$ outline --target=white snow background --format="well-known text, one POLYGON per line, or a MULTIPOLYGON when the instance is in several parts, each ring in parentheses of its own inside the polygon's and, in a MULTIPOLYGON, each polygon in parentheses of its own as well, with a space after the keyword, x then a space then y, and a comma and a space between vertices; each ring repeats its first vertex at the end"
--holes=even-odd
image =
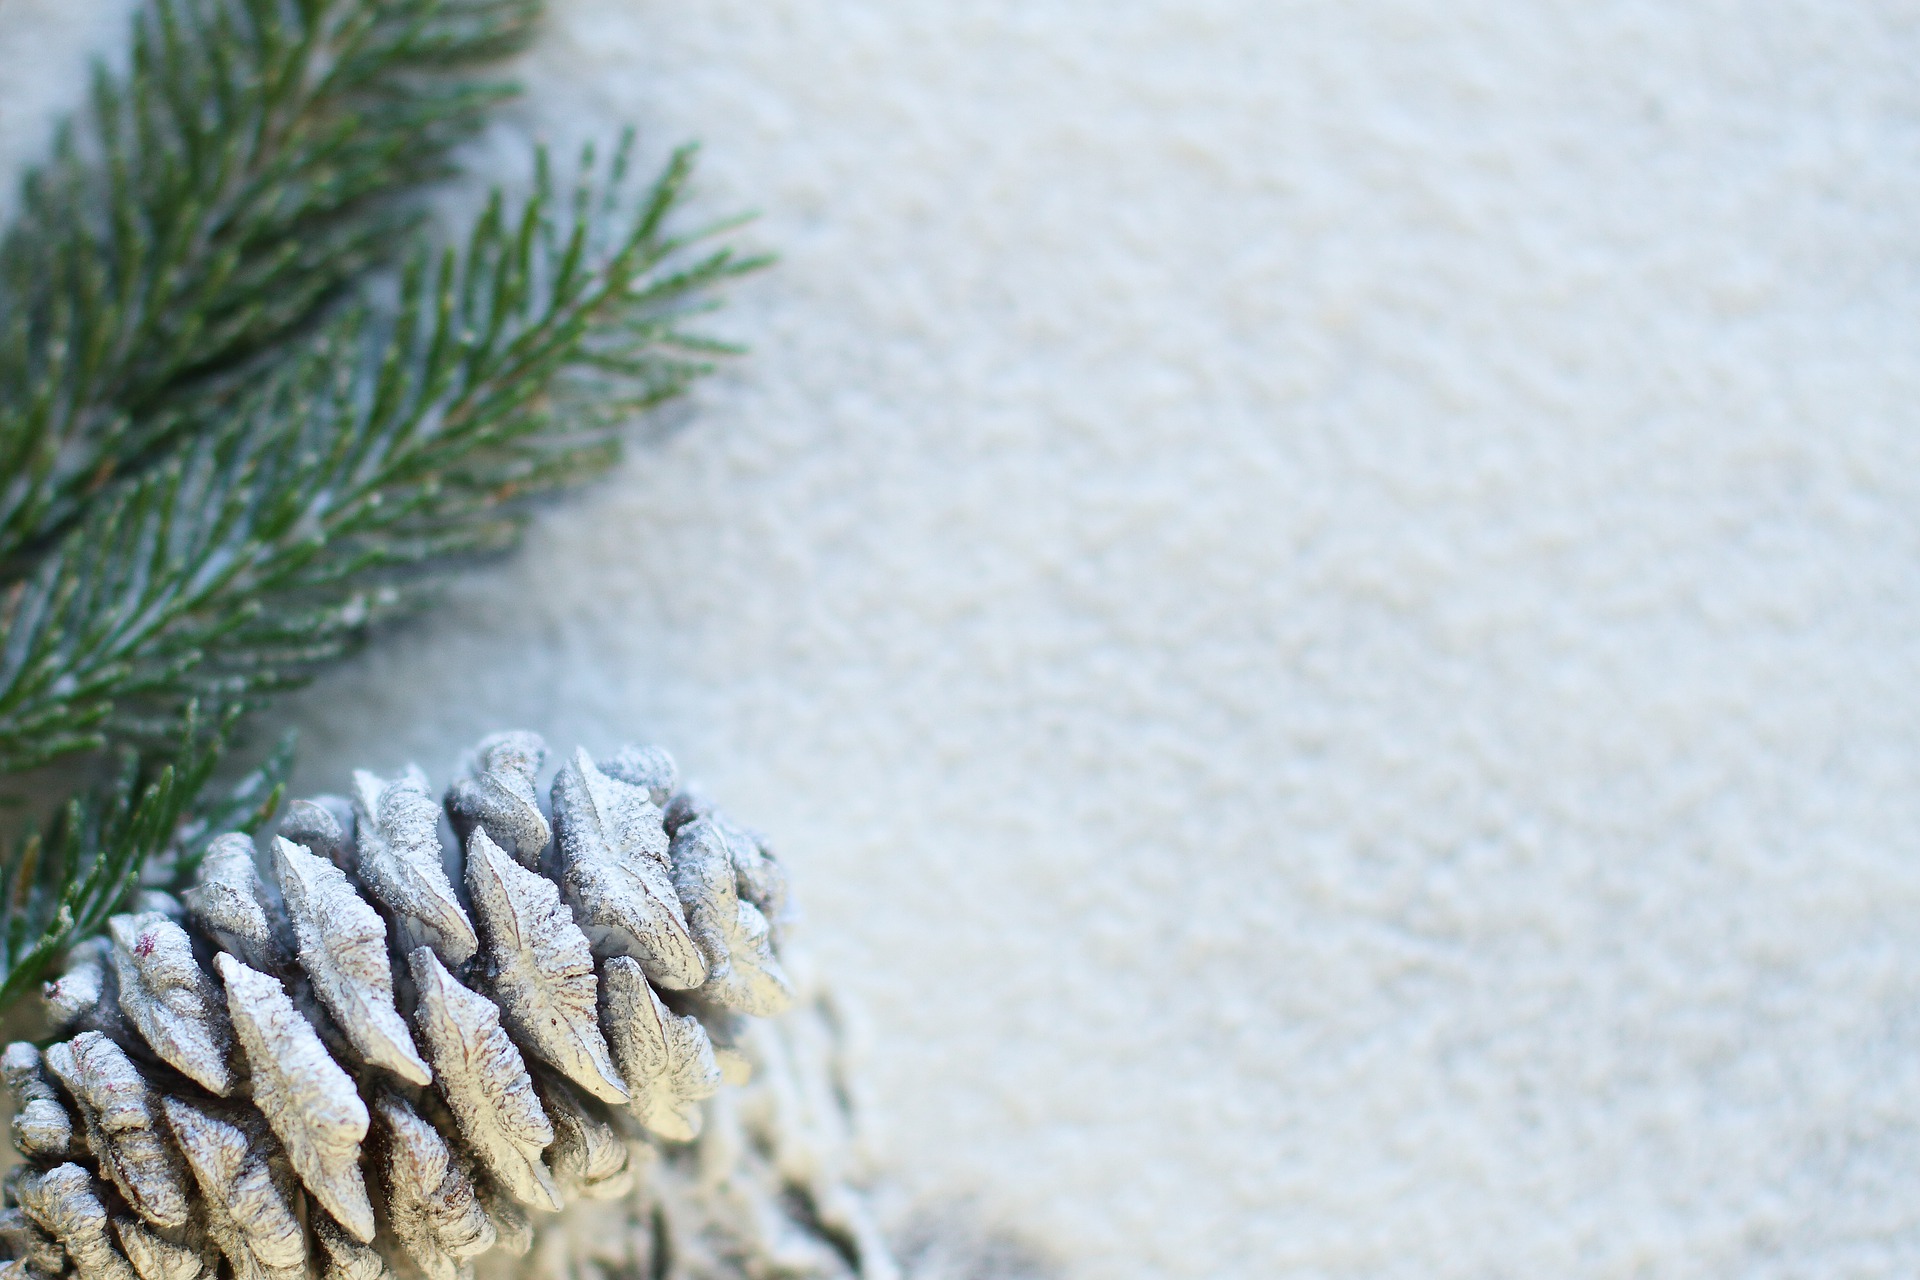
MULTIPOLYGON (((446 772, 470 738, 512 724, 602 751, 629 737, 660 740, 734 812, 773 832, 796 873, 817 960, 866 1009, 880 1151, 914 1194, 971 1194, 1072 1261, 1074 1279, 1334 1277, 1875 1277, 1920 1268, 1920 9, 1870 0, 1560 3, 1489 0, 561 1, 524 71, 530 95, 482 150, 483 168, 518 182, 532 135, 566 145, 638 123, 650 149, 701 139, 701 209, 762 211, 746 240, 783 255, 715 320, 754 351, 704 390, 688 423, 540 521, 524 550, 287 707, 308 733, 301 785, 338 788, 350 764, 446 772)), ((125 0, 0 0, 0 164, 15 172, 81 91, 84 59, 120 43, 125 0)))

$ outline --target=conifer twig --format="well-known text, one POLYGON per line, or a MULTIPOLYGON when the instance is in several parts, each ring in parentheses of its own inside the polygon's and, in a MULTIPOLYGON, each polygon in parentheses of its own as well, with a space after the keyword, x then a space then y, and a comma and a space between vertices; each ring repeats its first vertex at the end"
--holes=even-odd
POLYGON ((404 244, 419 214, 393 196, 450 173, 449 153, 511 87, 475 79, 469 69, 518 47, 530 32, 539 0, 152 0, 135 20, 129 70, 95 73, 90 109, 59 135, 53 160, 25 180, 21 210, 0 245, 0 574, 11 577, 83 512, 103 483, 146 465, 193 418, 182 402, 220 387, 222 375, 271 349, 312 320, 331 296, 404 244))
POLYGON ((619 182, 579 186, 567 211, 544 175, 518 215, 496 194, 460 253, 416 257, 404 272, 397 311, 386 320, 361 307, 342 318, 313 351, 163 464, 101 496, 35 574, 0 602, 0 770, 15 771, 106 741, 153 745, 177 736, 186 707, 201 699, 242 707, 263 692, 296 683, 417 592, 403 571, 424 562, 506 546, 523 519, 517 499, 598 473, 617 456, 616 426, 683 389, 720 347, 682 328, 711 285, 759 265, 724 248, 696 254, 692 245, 722 227, 683 237, 665 227, 692 163, 683 149, 621 224, 607 199, 619 182))
POLYGON ((258 830, 276 811, 291 762, 292 737, 283 738, 278 748, 223 796, 210 799, 205 793, 239 713, 231 708, 208 721, 189 706, 175 750, 160 764, 133 751, 122 752, 113 775, 104 784, 74 796, 62 807, 44 832, 31 828, 11 846, 0 870, 0 903, 5 903, 5 921, 0 927, 0 1010, 9 1007, 72 942, 98 932, 155 860, 185 863, 198 838, 222 830, 258 830))

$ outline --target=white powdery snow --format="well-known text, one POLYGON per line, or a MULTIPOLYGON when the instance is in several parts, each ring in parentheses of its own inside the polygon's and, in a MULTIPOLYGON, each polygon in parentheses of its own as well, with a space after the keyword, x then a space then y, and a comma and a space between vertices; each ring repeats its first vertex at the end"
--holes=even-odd
MULTIPOLYGON (((716 322, 755 351, 702 393, 694 418, 599 488, 544 515, 526 550, 293 705, 309 732, 302 784, 337 787, 349 764, 448 766, 462 742, 506 724, 605 749, 628 735, 661 740, 734 811, 775 833, 795 870, 816 957, 866 1007, 882 1153, 917 1192, 971 1191, 1075 1260, 1075 1280, 1897 1275, 1920 1267, 1920 22, 1873 2, 1566 5, 1389 0, 1012 3, 562 0, 526 74, 532 96, 483 153, 517 177, 529 135, 704 140, 702 207, 763 211, 748 239, 783 254, 716 322)), ((16 165, 105 25, 61 14, 118 6, 0 0, 3 157, 16 165)))

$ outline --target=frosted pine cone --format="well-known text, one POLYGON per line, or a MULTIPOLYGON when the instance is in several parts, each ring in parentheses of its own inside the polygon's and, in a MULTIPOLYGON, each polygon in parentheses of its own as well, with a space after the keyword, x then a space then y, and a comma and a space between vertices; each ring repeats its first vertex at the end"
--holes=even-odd
POLYGON ((825 1000, 797 991, 779 952, 787 901, 782 867, 760 840, 680 790, 665 751, 629 748, 599 764, 579 750, 561 766, 545 812, 534 785, 545 751, 537 735, 507 732, 481 742, 470 771, 437 804, 418 769, 388 781, 357 772, 352 797, 294 803, 261 858, 246 835, 216 837, 181 900, 150 893, 46 987, 58 1043, 9 1045, 0 1066, 14 1099, 13 1140, 26 1162, 8 1174, 0 1226, 10 1280, 215 1280, 223 1259, 233 1280, 473 1280, 476 1267, 493 1274, 892 1279, 896 1274, 852 1179, 845 1081, 837 1077, 837 1021, 825 1000))

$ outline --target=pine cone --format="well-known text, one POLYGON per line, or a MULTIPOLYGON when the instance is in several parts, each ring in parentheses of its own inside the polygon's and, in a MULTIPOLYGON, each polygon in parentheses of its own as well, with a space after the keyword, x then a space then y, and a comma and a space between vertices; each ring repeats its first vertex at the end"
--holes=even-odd
POLYGON ((8 1175, 0 1219, 4 1280, 213 1280, 223 1257, 234 1280, 473 1280, 476 1260, 555 1277, 595 1269, 653 1276, 891 1277, 896 1273, 850 1180, 844 1082, 832 1080, 835 1032, 830 1007, 810 998, 796 1020, 759 1024, 796 1004, 779 946, 788 911, 782 868, 763 842, 682 790, 665 751, 628 748, 601 764, 577 750, 551 784, 551 822, 535 791, 545 745, 532 733, 504 733, 481 742, 469 771, 437 804, 418 769, 390 781, 356 772, 352 798, 294 803, 268 847, 262 876, 252 839, 235 833, 212 840, 180 900, 154 892, 77 953, 46 994, 60 1042, 8 1046, 0 1067, 14 1098, 13 1140, 27 1162, 8 1175), (737 1104, 715 1096, 723 1082, 745 1087, 737 1104))

